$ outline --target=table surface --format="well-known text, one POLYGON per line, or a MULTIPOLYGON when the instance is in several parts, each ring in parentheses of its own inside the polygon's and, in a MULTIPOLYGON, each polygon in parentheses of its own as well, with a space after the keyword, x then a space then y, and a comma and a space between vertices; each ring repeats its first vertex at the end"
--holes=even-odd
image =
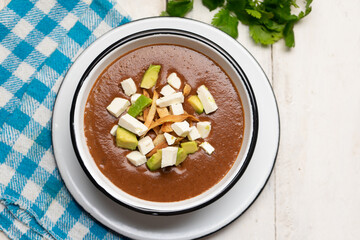
MULTIPOLYGON (((360 150, 360 59, 360 28, 359 21, 360 1, 356 0, 343 1, 335 0, 331 2, 324 0, 314 0, 312 12, 295 26, 296 47, 290 50, 285 47, 282 40, 270 47, 263 47, 255 44, 249 36, 248 28, 240 23, 238 41, 250 51, 261 65, 271 82, 278 102, 281 122, 281 143, 274 172, 262 193, 249 210, 233 223, 216 233, 206 238, 209 239, 360 239, 360 233, 360 150)), ((144 0, 121 0, 123 8, 135 19, 159 15, 165 8, 166 0, 153 0, 142 8, 137 7, 144 4, 144 0)), ((187 17, 210 23, 214 12, 209 12, 202 4, 200 0, 194 0, 194 10, 187 17)))
MULTIPOLYGON (((261 65, 271 82, 278 102, 281 122, 281 143, 274 172, 260 196, 248 211, 230 225, 205 239, 329 239, 360 239, 360 176, 360 127, 360 78, 360 29, 359 22, 360 0, 339 1, 315 0, 312 5, 313 9, 312 13, 295 26, 296 47, 290 50, 285 47, 282 40, 270 47, 264 47, 257 45, 250 39, 247 26, 240 24, 238 41, 249 50, 261 65)), ((126 12, 134 19, 159 15, 165 8, 166 0, 118 0, 126 12)), ((194 0, 194 10, 187 17, 210 23, 214 12, 210 12, 202 5, 200 0, 194 0)), ((0 9, 9 1, 0 0, 0 9)), ((4 238, 0 231, 0 239, 4 238)))

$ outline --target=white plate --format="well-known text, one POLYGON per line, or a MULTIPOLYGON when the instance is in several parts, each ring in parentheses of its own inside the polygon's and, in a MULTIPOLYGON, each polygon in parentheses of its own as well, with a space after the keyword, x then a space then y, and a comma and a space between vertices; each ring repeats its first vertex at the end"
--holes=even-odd
POLYGON ((113 30, 102 37, 102 44, 94 43, 90 52, 88 48, 80 55, 68 72, 62 84, 55 103, 53 116, 52 131, 54 153, 60 173, 68 189, 75 199, 89 214, 108 227, 119 233, 132 238, 141 239, 188 239, 202 237, 218 230, 230 223, 242 214, 255 200, 265 185, 274 165, 279 143, 279 117, 276 102, 270 85, 262 69, 250 53, 236 41, 228 37, 223 33, 206 24, 197 21, 174 18, 151 18, 149 19, 136 21, 113 30), (113 42, 131 34, 152 29, 154 28, 164 29, 169 28, 192 32, 205 36, 231 54, 243 70, 250 82, 256 97, 259 117, 259 126, 257 142, 254 153, 249 165, 241 178, 232 189, 221 198, 213 203, 199 210, 189 213, 173 216, 152 216, 132 211, 116 203, 110 199, 94 186, 82 169, 76 157, 71 143, 70 130, 70 107, 75 90, 81 76, 88 66, 83 63, 97 55, 113 42), (219 39, 219 34, 225 35, 219 39))

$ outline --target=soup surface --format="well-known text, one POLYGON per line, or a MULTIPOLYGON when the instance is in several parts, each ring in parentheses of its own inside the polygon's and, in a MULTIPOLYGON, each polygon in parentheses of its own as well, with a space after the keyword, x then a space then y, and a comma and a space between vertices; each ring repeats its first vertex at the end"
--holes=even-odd
POLYGON ((90 93, 86 104, 84 121, 85 125, 85 135, 89 150, 101 172, 118 187, 124 191, 139 198, 152 201, 163 202, 179 201, 194 197, 209 189, 223 178, 233 165, 240 150, 243 135, 244 121, 243 111, 240 97, 229 77, 216 63, 206 56, 189 48, 173 45, 151 45, 137 49, 122 56, 115 61, 99 76, 90 93), (186 99, 183 105, 185 111, 197 117, 202 121, 210 121, 212 125, 211 134, 205 139, 216 149, 210 156, 202 149, 193 154, 189 155, 183 163, 176 167, 168 167, 152 172, 148 170, 146 164, 136 167, 129 162, 126 157, 130 150, 117 147, 113 136, 109 134, 110 129, 120 120, 109 113, 106 108, 115 97, 131 98, 125 95, 120 85, 121 81, 130 77, 135 81, 139 94, 143 90, 139 87, 143 76, 150 64, 161 64, 161 70, 155 87, 158 93, 167 82, 167 76, 175 71, 182 81, 181 91, 185 83, 189 84, 192 89, 190 95, 195 95, 197 88, 204 84, 212 94, 219 109, 209 115, 196 113, 186 99))

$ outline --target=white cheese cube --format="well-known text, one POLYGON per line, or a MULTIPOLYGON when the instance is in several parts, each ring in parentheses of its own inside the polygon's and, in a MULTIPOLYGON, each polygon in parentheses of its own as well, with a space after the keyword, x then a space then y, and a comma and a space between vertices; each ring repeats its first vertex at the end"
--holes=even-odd
POLYGON ((198 122, 197 125, 197 129, 200 134, 201 138, 206 138, 210 134, 211 128, 211 122, 205 121, 203 122, 198 122))
POLYGON ((114 125, 110 131, 110 134, 114 136, 116 136, 116 132, 118 127, 118 125, 114 125))
POLYGON ((172 104, 171 103, 170 108, 172 115, 179 115, 184 114, 184 110, 182 104, 180 103, 175 103, 177 104, 172 104))
POLYGON ((110 105, 107 106, 107 109, 113 116, 118 117, 123 113, 130 104, 131 103, 127 100, 123 98, 115 97, 117 98, 114 98, 110 104, 110 105))
POLYGON ((172 135, 168 133, 164 133, 164 136, 168 145, 170 145, 174 144, 175 140, 176 142, 176 137, 175 137, 172 135))
POLYGON ((158 99, 157 98, 156 104, 160 107, 166 107, 172 105, 170 104, 183 103, 184 101, 184 97, 182 93, 180 92, 179 92, 166 96, 162 97, 158 99))
POLYGON ((197 139, 201 137, 201 136, 198 130, 195 126, 191 126, 193 127, 190 127, 190 130, 188 135, 188 139, 192 141, 197 139))
POLYGON ((179 147, 167 147, 162 149, 162 153, 161 168, 163 168, 169 166, 175 165, 177 156, 178 148, 179 147))
POLYGON ((207 142, 204 142, 199 145, 199 146, 205 150, 207 154, 211 155, 214 150, 215 150, 211 145, 211 144, 207 142))
POLYGON ((178 136, 185 137, 187 136, 190 130, 190 127, 188 122, 186 121, 182 121, 184 122, 176 122, 171 125, 171 127, 178 136))
POLYGON ((200 100, 203 105, 206 115, 217 110, 218 107, 217 106, 213 97, 209 91, 205 86, 204 84, 197 89, 197 93, 200 100))
POLYGON ((178 77, 176 73, 172 73, 168 76, 167 81, 173 88, 178 89, 179 89, 181 85, 181 81, 179 77, 178 77))
POLYGON ((147 161, 146 156, 145 156, 138 151, 133 151, 126 155, 127 158, 133 165, 138 166, 142 165, 143 164, 147 161))
POLYGON ((122 116, 119 120, 118 125, 139 136, 143 135, 148 129, 145 125, 135 118, 130 115, 126 113, 126 114, 122 116))
POLYGON ((132 78, 128 78, 128 79, 122 81, 121 84, 122 87, 126 95, 130 96, 135 93, 136 93, 137 89, 135 83, 132 78))
POLYGON ((154 145, 152 139, 148 136, 147 136, 143 138, 138 141, 138 148, 140 152, 144 155, 145 155, 151 151, 154 147, 154 145))
POLYGON ((166 85, 162 88, 160 92, 163 96, 167 96, 175 93, 176 92, 171 86, 167 84, 168 85, 166 85))
POLYGON ((132 105, 133 104, 136 102, 136 101, 141 95, 142 94, 136 93, 132 95, 130 99, 132 105))

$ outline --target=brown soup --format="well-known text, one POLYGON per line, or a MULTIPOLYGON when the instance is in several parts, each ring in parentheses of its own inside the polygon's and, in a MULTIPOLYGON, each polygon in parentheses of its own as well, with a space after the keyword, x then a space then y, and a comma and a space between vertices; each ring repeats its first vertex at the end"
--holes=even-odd
POLYGON ((233 165, 240 150, 243 138, 244 122, 244 115, 240 97, 228 75, 212 60, 206 56, 191 49, 175 45, 150 45, 132 51, 120 57, 107 67, 98 78, 89 95, 85 110, 85 134, 89 150, 101 172, 114 184, 127 193, 142 199, 160 202, 169 202, 183 200, 197 196, 212 187, 224 177, 233 165), (211 134, 205 139, 216 149, 210 156, 202 149, 193 154, 190 154, 182 164, 176 167, 169 167, 152 172, 148 170, 146 164, 136 167, 127 160, 126 156, 130 151, 116 146, 115 139, 109 132, 112 127, 118 123, 118 119, 111 115, 106 108, 115 97, 130 98, 123 93, 120 85, 121 81, 130 77, 135 81, 139 94, 141 90, 139 86, 144 73, 150 64, 161 64, 161 69, 157 83, 155 87, 158 92, 167 82, 167 76, 175 71, 182 81, 181 91, 186 82, 192 87, 190 95, 195 95, 198 87, 205 84, 214 97, 218 107, 217 111, 207 115, 203 113, 198 115, 186 100, 183 105, 185 111, 197 117, 202 121, 210 121, 212 125, 211 134))

